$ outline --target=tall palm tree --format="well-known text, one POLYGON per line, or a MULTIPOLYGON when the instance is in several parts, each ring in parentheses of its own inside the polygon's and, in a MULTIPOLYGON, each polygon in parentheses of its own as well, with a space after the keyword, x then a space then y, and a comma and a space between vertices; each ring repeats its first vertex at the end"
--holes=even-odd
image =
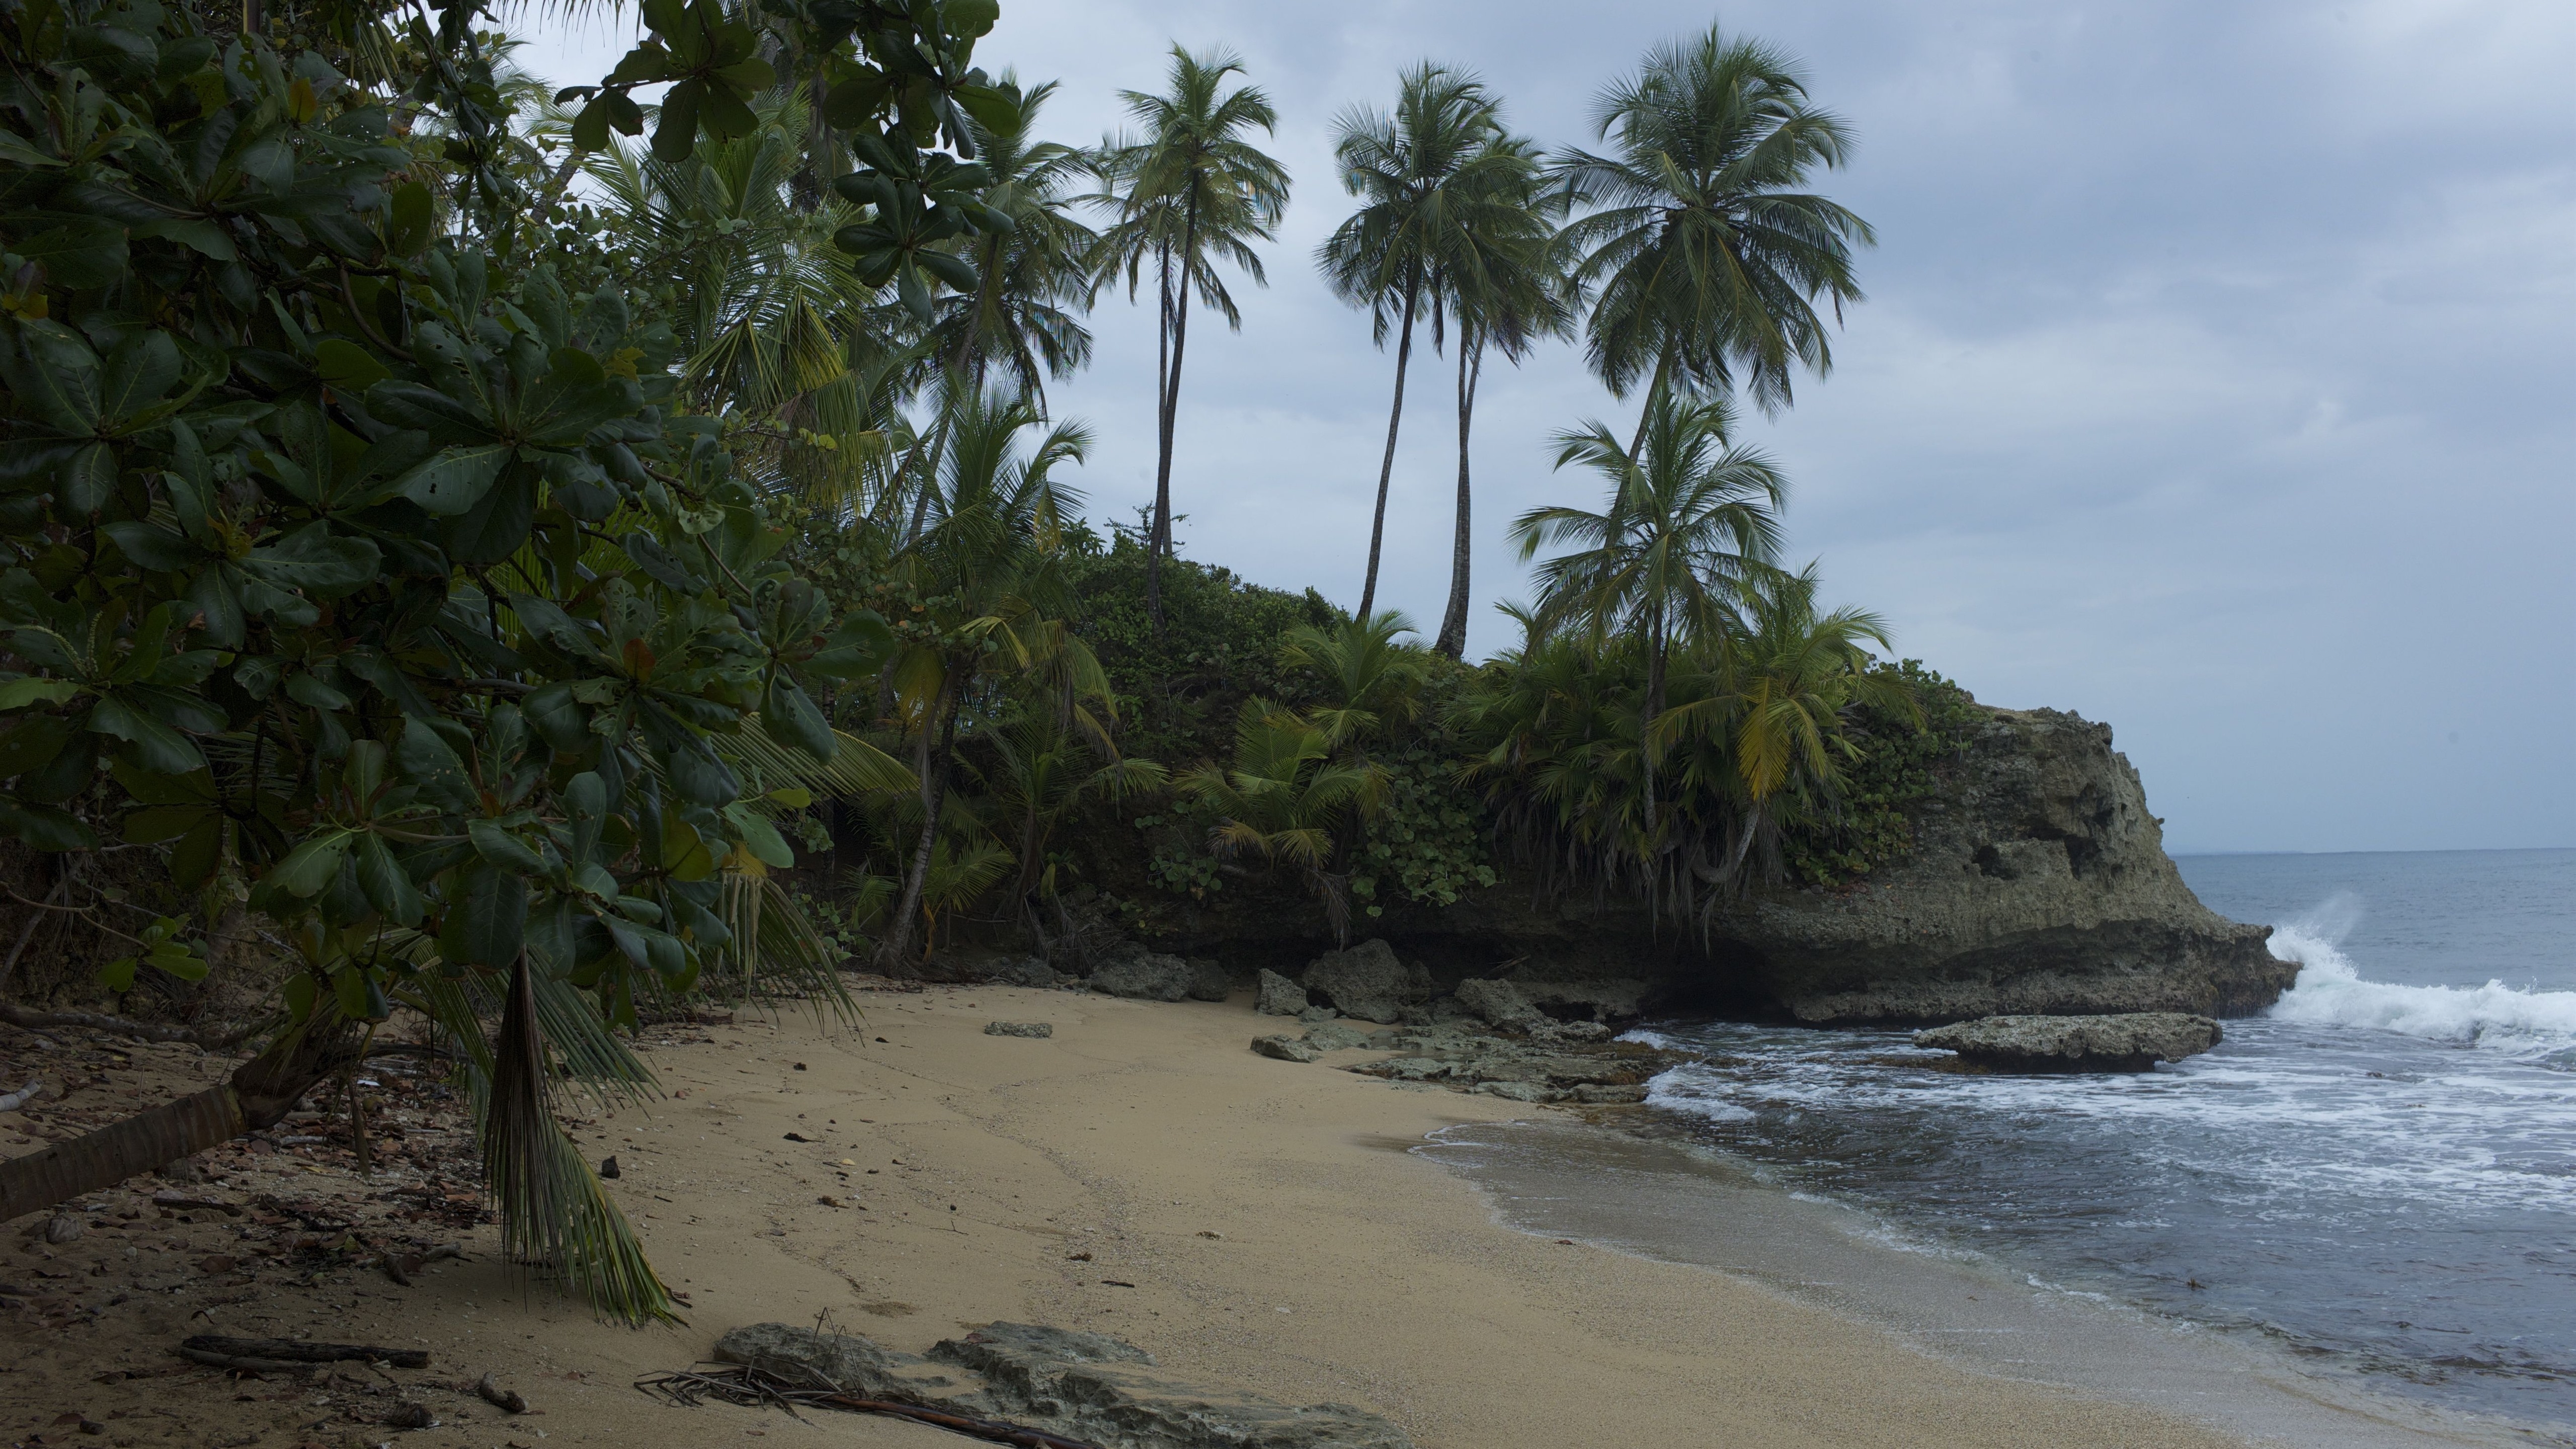
POLYGON ((1252 242, 1272 240, 1290 194, 1286 168, 1244 138, 1253 127, 1275 134, 1276 114, 1263 90, 1247 83, 1226 84, 1245 69, 1242 57, 1222 50, 1194 56, 1176 44, 1172 48, 1169 94, 1120 93, 1139 135, 1108 139, 1092 159, 1104 186, 1097 199, 1115 215, 1095 254, 1097 279, 1108 282, 1124 271, 1131 300, 1147 263, 1153 268, 1158 296, 1158 454, 1156 492, 1147 566, 1147 608, 1157 630, 1161 629, 1160 562, 1171 550, 1170 480, 1180 384, 1192 297, 1240 330, 1240 313, 1214 266, 1229 261, 1262 286, 1267 278, 1252 242))
POLYGON ((1417 315, 1441 292, 1449 265, 1461 247, 1460 231, 1489 192, 1478 163, 1492 161, 1488 145, 1500 131, 1496 102, 1476 76, 1426 61, 1402 73, 1393 113, 1361 105, 1344 111, 1334 122, 1336 163, 1345 189, 1363 203, 1318 249, 1317 263, 1337 296, 1370 311, 1375 345, 1385 346, 1390 329, 1396 333, 1396 370, 1389 426, 1377 488, 1364 588, 1356 614, 1363 619, 1373 615, 1385 516, 1417 315))
POLYGON ((1455 659, 1464 657, 1470 588, 1472 525, 1471 440, 1475 399, 1488 346, 1516 365, 1542 337, 1571 335, 1575 315, 1553 226, 1563 210, 1563 193, 1542 188, 1536 144, 1526 138, 1502 134, 1487 142, 1488 155, 1470 167, 1485 195, 1459 230, 1459 247, 1447 270, 1441 301, 1457 335, 1458 480, 1453 523, 1451 589, 1434 649, 1455 659))
POLYGON ((1559 435, 1556 467, 1587 467, 1609 484, 1609 496, 1601 512, 1555 505, 1529 510, 1513 524, 1512 537, 1525 561, 1553 542, 1570 548, 1540 565, 1539 621, 1549 629, 1575 626, 1599 641, 1615 633, 1633 637, 1645 651, 1644 821, 1650 833, 1656 824, 1654 722, 1665 710, 1667 669, 1677 644, 1722 638, 1734 624, 1746 588, 1772 569, 1786 481, 1766 455, 1730 442, 1734 409, 1724 398, 1695 399, 1667 390, 1650 395, 1640 445, 1626 447, 1599 421, 1559 435))
POLYGON ((1807 190, 1813 171, 1843 165, 1854 141, 1841 119, 1808 103, 1805 81, 1792 59, 1757 40, 1728 38, 1714 26, 1707 34, 1650 51, 1637 74, 1603 92, 1595 111, 1596 134, 1616 144, 1613 156, 1570 149, 1553 166, 1571 202, 1595 209, 1568 226, 1568 243, 1581 255, 1572 275, 1594 295, 1587 339, 1589 365, 1617 397, 1645 378, 1650 396, 1670 386, 1724 393, 1741 381, 1766 413, 1790 403, 1793 364, 1826 374, 1832 359, 1820 300, 1835 312, 1863 297, 1853 278, 1852 249, 1876 240, 1869 225, 1849 209, 1807 190))
POLYGON ((979 199, 1012 220, 1011 230, 967 234, 957 243, 978 274, 975 291, 943 297, 931 328, 929 354, 960 372, 980 391, 994 367, 1005 369, 1013 386, 1044 404, 1044 381, 1065 378, 1089 362, 1093 338, 1078 318, 1089 308, 1091 251, 1098 237, 1070 214, 1077 199, 1068 188, 1089 162, 1079 149, 1034 139, 1039 115, 1058 85, 1052 81, 1023 91, 1007 71, 993 87, 1007 104, 987 107, 970 122, 980 162, 992 178, 979 199))

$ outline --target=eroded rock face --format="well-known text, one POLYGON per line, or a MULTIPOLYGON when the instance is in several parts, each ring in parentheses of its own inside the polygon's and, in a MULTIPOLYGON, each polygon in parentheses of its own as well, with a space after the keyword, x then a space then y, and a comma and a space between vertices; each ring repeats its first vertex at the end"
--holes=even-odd
POLYGON ((1091 991, 1129 999, 1176 1002, 1186 999, 1198 978, 1193 966, 1181 957, 1156 953, 1142 952, 1101 965, 1090 978, 1091 991))
POLYGON ((1454 994, 1458 1004, 1475 1017, 1495 1026, 1519 1024, 1537 1020, 1540 1014, 1509 980, 1471 979, 1460 982, 1454 994))
POLYGON ((1305 988, 1295 981, 1265 967, 1259 974, 1255 1009, 1258 1013, 1296 1017, 1308 1007, 1309 1001, 1305 988))
POLYGON ((1721 957, 1738 956, 1763 991, 1804 1022, 1949 1021, 1999 1014, 2087 1014, 2152 1011, 2221 1016, 2263 1010, 2296 978, 2297 965, 2273 959, 2265 946, 2270 928, 2229 922, 2200 904, 2167 856, 2137 773, 2112 747, 2111 728, 2056 710, 1997 710, 1947 776, 1951 789, 1922 808, 1913 852, 1845 891, 1773 890, 1725 913, 1715 925, 1721 957))
POLYGON ((1231 993, 1231 980, 1228 972, 1219 962, 1204 958, 1188 958, 1187 963, 1191 971, 1191 979, 1186 993, 1189 999, 1206 1002, 1224 1002, 1231 993))
POLYGON ((1915 1046, 1952 1050, 1969 1063, 1998 1070, 2069 1072, 2134 1072, 2151 1070, 2157 1061, 2176 1061, 2209 1050, 2223 1038, 2221 1026, 2208 1017, 2184 1013, 2151 1012, 2076 1016, 2004 1015, 1916 1032, 1915 1046))
POLYGON ((1383 939, 1372 939, 1346 950, 1328 952, 1312 961, 1304 974, 1304 986, 1311 995, 1320 995, 1343 1014, 1382 1024, 1399 1022, 1405 1005, 1427 1000, 1432 989, 1428 971, 1418 965, 1407 967, 1383 939))
POLYGON ((1179 1384, 1152 1372, 1154 1358, 1134 1346, 1101 1335, 998 1322, 934 1346, 925 1358, 890 1352, 858 1334, 819 1334, 809 1328, 771 1323, 738 1328, 720 1338, 714 1353, 719 1361, 747 1364, 798 1382, 822 1381, 849 1393, 1011 1421, 1057 1435, 1124 1449, 1411 1449, 1410 1439, 1383 1418, 1344 1404, 1288 1406, 1247 1394, 1179 1384))

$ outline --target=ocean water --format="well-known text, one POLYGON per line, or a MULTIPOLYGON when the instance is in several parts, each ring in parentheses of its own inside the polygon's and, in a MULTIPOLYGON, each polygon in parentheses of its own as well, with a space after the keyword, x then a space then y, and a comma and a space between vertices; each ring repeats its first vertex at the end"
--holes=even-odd
POLYGON ((2092 1077, 1973 1076, 1938 1070, 1905 1032, 1814 1030, 1731 1023, 1665 1027, 1665 1037, 1706 1057, 1657 1079, 1650 1103, 1705 1144, 1759 1167, 1769 1181, 1866 1211, 1896 1238, 1928 1251, 1975 1256, 2049 1286, 2266 1342, 2321 1367, 2441 1405, 2535 1424, 2576 1426, 2576 850, 2399 854, 2201 856, 2178 862, 2196 893, 2222 915, 2275 925, 2274 953, 2303 964, 2295 987, 2264 1017, 2227 1022, 2227 1040, 2211 1053, 2143 1075, 2092 1077))

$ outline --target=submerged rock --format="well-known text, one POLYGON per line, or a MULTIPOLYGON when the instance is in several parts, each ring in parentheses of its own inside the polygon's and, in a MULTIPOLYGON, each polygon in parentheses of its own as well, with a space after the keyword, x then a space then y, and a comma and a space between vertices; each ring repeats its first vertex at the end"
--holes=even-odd
POLYGON ((2209 1050, 2223 1038, 2219 1023, 2207 1017, 2170 1011, 2097 1015, 2055 1016, 2018 1015, 1997 1016, 1916 1032, 1916 1046, 1951 1050, 1968 1063, 2001 1070, 2076 1072, 2137 1072, 2150 1070, 2158 1060, 2175 1061, 2209 1050))
POLYGON ((1326 953, 1312 961, 1303 976, 1307 992, 1321 995, 1343 1014, 1383 1024, 1398 1023, 1406 1005, 1428 1000, 1431 984, 1428 971, 1418 963, 1408 968, 1384 940, 1372 938, 1355 947, 1326 953))
POLYGON ((1091 991, 1129 999, 1175 1002, 1187 999, 1197 976, 1190 963, 1179 957, 1157 953, 1141 952, 1101 965, 1090 978, 1091 991))
POLYGON ((773 1323, 737 1328, 720 1338, 714 1353, 718 1361, 748 1364, 799 1383, 824 1383, 849 1393, 977 1416, 1003 1418, 1050 1434, 1128 1449, 1412 1449, 1410 1439, 1386 1420, 1349 1405, 1289 1406, 1245 1393, 1188 1386, 1159 1376, 1150 1354, 1112 1337, 1029 1325, 994 1323, 934 1346, 925 1358, 888 1351, 862 1336, 773 1323))
POLYGON ((1295 981, 1275 971, 1265 968, 1259 972, 1255 1009, 1257 1013, 1287 1016, 1295 1016, 1307 1009, 1309 1001, 1305 988, 1295 981))
POLYGON ((1250 1047, 1255 1053, 1276 1059, 1309 1064, 1320 1059, 1324 1051, 1302 1040, 1281 1033, 1254 1038, 1250 1047))

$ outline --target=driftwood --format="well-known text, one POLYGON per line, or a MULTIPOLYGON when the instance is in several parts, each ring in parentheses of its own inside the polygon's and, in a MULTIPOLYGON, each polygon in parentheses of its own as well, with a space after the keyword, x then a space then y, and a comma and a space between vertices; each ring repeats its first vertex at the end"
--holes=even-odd
POLYGON ((493 1374, 485 1373, 475 1385, 475 1392, 487 1402, 513 1415, 527 1413, 529 1407, 523 1396, 516 1391, 502 1388, 493 1374))
POLYGON ((268 1371, 302 1368, 313 1364, 344 1361, 380 1362, 394 1367, 414 1369, 427 1367, 429 1356, 427 1350, 323 1343, 294 1340, 197 1335, 184 1340, 179 1350, 182 1356, 213 1366, 268 1371))
POLYGON ((744 1407, 775 1406, 796 1417, 798 1407, 878 1414, 912 1420, 990 1442, 1019 1446, 1023 1449, 1100 1449, 1095 1445, 1005 1421, 985 1419, 909 1404, 864 1398, 827 1387, 801 1387, 752 1367, 735 1365, 703 1365, 695 1369, 648 1375, 636 1381, 636 1387, 693 1408, 706 1397, 744 1407))

